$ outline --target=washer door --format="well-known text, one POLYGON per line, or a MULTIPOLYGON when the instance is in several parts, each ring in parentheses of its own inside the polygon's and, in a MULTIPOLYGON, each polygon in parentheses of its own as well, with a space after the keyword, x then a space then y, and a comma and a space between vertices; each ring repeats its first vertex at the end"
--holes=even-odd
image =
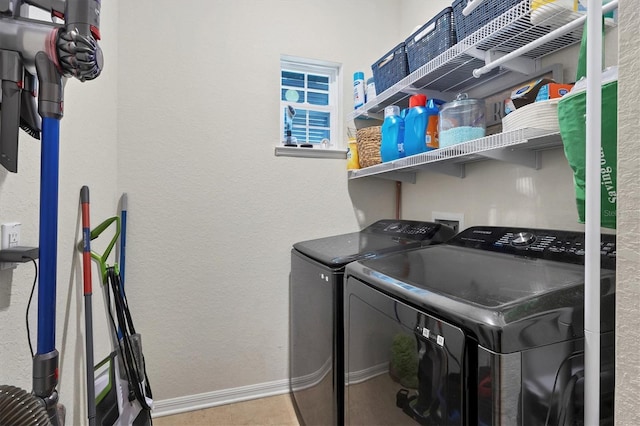
POLYGON ((463 394, 465 383, 464 359, 465 337, 461 329, 431 316, 366 285, 353 277, 349 277, 345 285, 345 372, 347 385, 345 391, 345 419, 347 424, 442 425, 462 425, 465 421, 463 394))

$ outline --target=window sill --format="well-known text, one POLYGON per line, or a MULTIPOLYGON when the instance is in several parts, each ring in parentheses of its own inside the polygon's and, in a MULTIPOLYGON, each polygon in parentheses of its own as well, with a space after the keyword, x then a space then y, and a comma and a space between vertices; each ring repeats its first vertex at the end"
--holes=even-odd
POLYGON ((333 149, 311 148, 277 146, 275 149, 275 156, 293 157, 310 158, 319 158, 342 159, 346 159, 346 149, 333 149))

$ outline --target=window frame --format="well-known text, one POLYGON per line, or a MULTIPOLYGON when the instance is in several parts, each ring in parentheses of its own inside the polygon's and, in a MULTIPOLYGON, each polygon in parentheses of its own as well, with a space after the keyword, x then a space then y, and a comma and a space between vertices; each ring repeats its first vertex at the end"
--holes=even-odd
MULTIPOLYGON (((284 110, 289 103, 295 108, 303 108, 308 111, 329 112, 330 116, 330 120, 329 130, 331 135, 328 146, 324 148, 330 150, 343 150, 345 145, 344 141, 342 113, 342 103, 343 97, 341 80, 342 72, 342 65, 335 62, 300 57, 287 55, 281 55, 280 59, 279 84, 279 109, 280 107, 279 145, 284 144, 284 110), (329 105, 324 106, 309 104, 305 98, 305 103, 290 103, 282 99, 282 92, 283 88, 282 79, 282 71, 287 71, 326 76, 329 78, 329 105)), ((314 143, 312 148, 317 149, 323 148, 320 144, 314 143)), ((306 86, 303 90, 308 93, 309 89, 306 86)), ((305 150, 309 150, 309 148, 299 148, 305 150)))

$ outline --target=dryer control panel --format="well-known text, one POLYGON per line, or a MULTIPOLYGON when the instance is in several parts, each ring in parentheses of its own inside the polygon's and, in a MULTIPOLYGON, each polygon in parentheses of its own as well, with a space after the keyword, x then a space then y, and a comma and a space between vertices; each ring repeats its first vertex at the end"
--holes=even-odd
MULTIPOLYGON (((504 253, 576 264, 584 264, 585 248, 585 234, 580 232, 556 230, 500 227, 472 227, 462 231, 447 243, 453 245, 504 253)), ((616 246, 615 235, 601 234, 600 252, 601 256, 601 267, 615 270, 616 246)))

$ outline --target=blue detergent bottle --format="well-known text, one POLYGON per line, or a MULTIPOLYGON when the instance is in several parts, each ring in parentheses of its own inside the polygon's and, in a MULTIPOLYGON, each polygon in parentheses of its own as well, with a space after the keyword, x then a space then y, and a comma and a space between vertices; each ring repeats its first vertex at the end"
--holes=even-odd
POLYGON ((405 156, 404 147, 404 142, 405 124, 400 115, 400 108, 394 105, 385 107, 385 116, 381 130, 381 144, 380 148, 381 160, 384 162, 392 161, 405 156))
POLYGON ((422 94, 418 94, 410 97, 409 104, 409 110, 405 118, 405 135, 404 148, 406 156, 415 155, 427 151, 427 148, 425 140, 428 121, 427 111, 425 107, 426 103, 426 96, 422 94))

